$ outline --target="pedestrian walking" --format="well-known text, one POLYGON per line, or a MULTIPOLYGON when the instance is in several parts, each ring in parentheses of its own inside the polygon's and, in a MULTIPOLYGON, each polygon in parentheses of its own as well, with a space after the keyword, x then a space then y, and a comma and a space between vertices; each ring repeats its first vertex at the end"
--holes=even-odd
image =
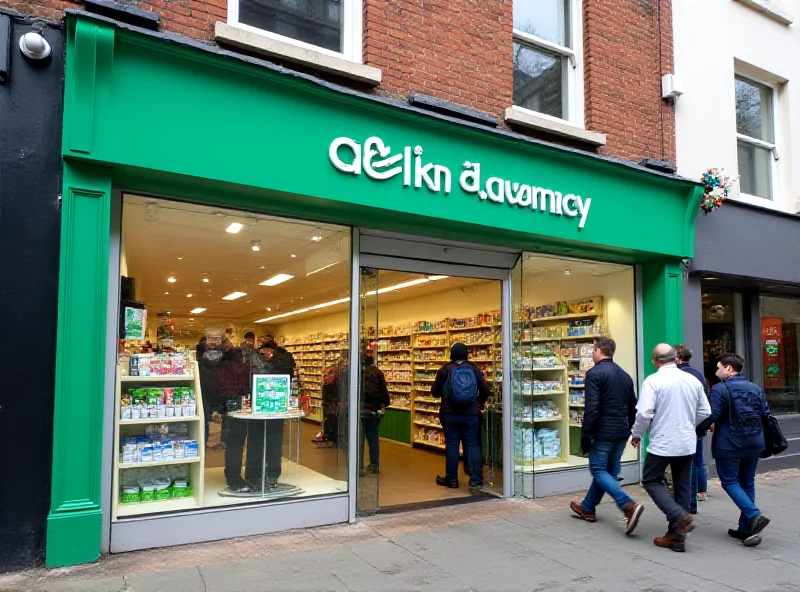
POLYGON ((572 501, 570 507, 575 514, 588 522, 596 522, 596 508, 606 493, 612 497, 625 517, 625 534, 631 534, 636 527, 643 511, 643 506, 635 502, 622 488, 618 479, 621 466, 621 458, 630 436, 636 413, 636 398, 633 380, 613 359, 616 348, 615 340, 606 337, 600 337, 594 341, 593 357, 594 365, 585 375, 585 404, 581 438, 582 449, 589 454, 589 466, 593 481, 582 502, 572 501))
POLYGON ((379 427, 385 408, 390 405, 390 397, 384 373, 374 364, 374 359, 371 351, 362 355, 361 394, 361 433, 359 450, 360 468, 360 475, 364 476, 368 470, 370 474, 379 474, 379 458, 380 450, 379 427), (368 443, 369 453, 369 467, 364 466, 364 442, 368 443))
POLYGON ((759 457, 765 446, 762 418, 771 412, 764 391, 741 375, 744 365, 744 358, 733 352, 720 357, 717 363, 716 377, 721 381, 711 389, 711 415, 697 427, 697 435, 703 435, 711 424, 715 425, 712 441, 712 452, 722 487, 740 510, 738 529, 728 531, 729 536, 741 541, 748 547, 757 546, 761 541, 760 534, 771 520, 762 515, 755 503, 755 478, 759 457))
POLYGON ((445 476, 436 476, 436 484, 444 487, 458 488, 459 442, 462 446, 470 465, 469 476, 469 486, 473 493, 478 493, 483 483, 483 473, 482 460, 478 443, 480 411, 492 393, 481 370, 474 364, 468 361, 468 347, 462 343, 456 343, 451 346, 451 361, 440 368, 437 373, 431 389, 431 396, 441 399, 439 417, 445 436, 446 467, 445 476))
POLYGON ((641 444, 642 436, 649 427, 650 438, 643 473, 643 486, 658 508, 666 515, 669 526, 665 536, 654 538, 654 545, 678 552, 685 552, 685 535, 694 529, 693 518, 690 512, 690 472, 697 444, 696 426, 711 414, 710 406, 702 386, 696 379, 677 367, 675 349, 667 344, 659 344, 653 351, 652 361, 658 370, 644 381, 637 406, 637 415, 632 431, 632 444, 638 448, 641 444), (671 468, 674 496, 670 495, 664 480, 667 467, 671 468))
MULTIPOLYGON (((708 470, 704 460, 704 436, 698 436, 695 454, 690 473, 690 513, 697 514, 698 502, 704 502, 707 494, 707 480, 708 470)), ((707 397, 709 393, 708 383, 704 375, 689 364, 693 354, 691 349, 682 345, 675 345, 676 364, 681 370, 694 376, 701 384, 707 397)))

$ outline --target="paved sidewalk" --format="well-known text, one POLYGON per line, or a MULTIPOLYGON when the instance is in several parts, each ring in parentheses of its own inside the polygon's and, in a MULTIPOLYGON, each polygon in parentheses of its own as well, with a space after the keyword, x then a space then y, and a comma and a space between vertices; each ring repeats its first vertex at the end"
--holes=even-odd
POLYGON ((800 591, 800 469, 758 476, 758 504, 772 520, 759 547, 748 550, 725 534, 735 524, 738 512, 716 482, 711 483, 709 501, 700 505, 696 531, 689 536, 688 551, 682 554, 654 547, 652 538, 665 532, 666 522, 639 487, 630 488, 631 493, 648 504, 635 536, 624 537, 617 508, 606 502, 600 509, 598 523, 591 525, 571 517, 568 506, 571 495, 534 501, 495 501, 373 518, 354 524, 111 556, 91 565, 61 570, 34 570, 0 577, 1 591, 72 592, 171 592, 326 591, 449 592, 474 591, 621 592, 726 591, 769 592, 800 591))

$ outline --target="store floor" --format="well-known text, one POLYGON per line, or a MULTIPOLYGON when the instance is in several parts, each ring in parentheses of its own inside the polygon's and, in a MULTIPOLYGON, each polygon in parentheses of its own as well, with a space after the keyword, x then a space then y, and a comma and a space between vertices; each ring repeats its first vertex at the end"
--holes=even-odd
MULTIPOLYGON (((437 486, 435 482, 436 476, 444 474, 445 457, 443 453, 381 439, 380 446, 381 464, 379 476, 368 474, 359 481, 359 505, 366 509, 451 500, 469 496, 468 478, 463 472, 463 463, 460 463, 460 489, 451 489, 437 486)), ((281 481, 299 485, 304 491, 303 496, 346 490, 346 458, 338 448, 317 448, 312 441, 319 430, 319 425, 304 421, 301 425, 300 443, 300 466, 284 458, 283 476, 281 481)), ((224 488, 223 468, 225 451, 214 447, 219 440, 220 426, 211 422, 206 458, 206 505, 225 505, 235 503, 235 498, 223 498, 217 495, 218 491, 224 488), (219 497, 219 504, 212 502, 219 497)), ((498 466, 493 472, 485 468, 485 474, 492 477, 485 488, 499 495, 502 484, 501 472, 498 466)))

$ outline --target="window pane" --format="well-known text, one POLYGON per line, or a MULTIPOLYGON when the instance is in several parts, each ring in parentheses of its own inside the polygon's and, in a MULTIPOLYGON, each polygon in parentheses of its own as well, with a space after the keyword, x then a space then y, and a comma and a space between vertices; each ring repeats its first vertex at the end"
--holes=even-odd
POLYGON ((740 140, 738 144, 738 161, 741 192, 767 199, 772 199, 771 174, 772 151, 759 147, 740 140))
POLYGON ((546 53, 516 44, 514 44, 514 104, 544 114, 566 119, 566 115, 564 111, 564 89, 563 62, 566 58, 546 53))
POLYGON ((772 103, 772 90, 765 86, 737 77, 735 82, 736 96, 737 132, 770 143, 774 142, 772 103))
POLYGON ((571 47, 571 40, 569 36, 569 0, 520 0, 513 3, 513 28, 566 47, 571 47))
POLYGON ((761 311, 762 352, 763 360, 763 382, 772 413, 800 413, 800 355, 797 342, 800 338, 800 299, 761 297, 760 307, 761 311))
POLYGON ((341 0, 239 0, 239 22, 245 24, 316 46, 338 52, 343 52, 342 39, 343 6, 341 0))

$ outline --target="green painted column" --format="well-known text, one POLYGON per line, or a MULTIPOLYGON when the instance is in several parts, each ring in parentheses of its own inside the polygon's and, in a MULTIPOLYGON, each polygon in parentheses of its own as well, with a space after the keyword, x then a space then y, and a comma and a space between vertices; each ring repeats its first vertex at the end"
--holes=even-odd
POLYGON ((58 332, 55 395, 51 506, 47 521, 46 562, 48 567, 64 566, 96 560, 100 554, 102 530, 101 500, 104 388, 111 182, 108 169, 65 162, 61 238, 58 332))
MULTIPOLYGON (((656 371, 651 359, 652 350, 659 343, 677 344, 682 340, 683 330, 682 294, 683 286, 683 271, 680 259, 671 261, 656 261, 647 263, 642 266, 642 290, 643 308, 642 312, 644 375, 639 377, 640 385, 646 377, 656 371)), ((642 460, 646 455, 646 449, 649 439, 649 434, 644 435, 642 450, 642 460)))

